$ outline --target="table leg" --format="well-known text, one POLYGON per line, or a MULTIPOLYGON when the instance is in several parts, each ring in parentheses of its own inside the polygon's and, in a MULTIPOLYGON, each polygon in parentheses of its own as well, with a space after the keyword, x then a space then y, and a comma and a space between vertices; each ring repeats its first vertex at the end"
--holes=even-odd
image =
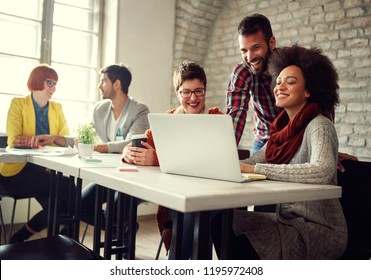
POLYGON ((212 260, 212 244, 210 236, 210 217, 208 211, 204 211, 196 213, 195 220, 194 230, 193 249, 193 254, 192 258, 202 260, 212 260))
MULTIPOLYGON (((116 243, 118 248, 123 248, 123 250, 126 250, 124 242, 124 236, 125 212, 125 205, 129 205, 125 203, 126 195, 122 193, 116 192, 115 194, 117 197, 117 211, 116 216, 117 214, 116 225, 116 243)), ((117 253, 116 256, 116 260, 120 260, 123 259, 123 253, 117 253)))
POLYGON ((137 198, 129 196, 125 194, 119 193, 113 190, 107 189, 107 200, 105 214, 105 234, 103 244, 100 241, 100 233, 101 227, 96 225, 102 224, 101 207, 103 199, 103 187, 99 186, 96 193, 94 242, 93 247, 94 252, 99 254, 102 244, 104 248, 104 259, 111 259, 112 255, 116 254, 116 259, 123 259, 123 254, 127 254, 127 259, 135 259, 136 228, 137 220, 137 198), (128 245, 125 247, 124 240, 124 228, 125 216, 124 209, 129 210, 128 245), (114 218, 115 210, 115 195, 118 195, 117 204, 117 219, 114 218), (117 226, 116 239, 113 241, 113 228, 115 222, 117 226), (121 216, 123 212, 124 217, 121 216))
POLYGON ((175 253, 174 254, 174 259, 181 259, 182 244, 183 234, 183 226, 184 214, 176 211, 176 213, 173 222, 172 235, 171 246, 170 250, 175 253))
MULTIPOLYGON (((80 222, 81 210, 81 200, 82 184, 82 180, 81 178, 77 178, 76 183, 76 187, 74 190, 75 200, 73 220, 73 231, 72 238, 76 240, 77 241, 79 241, 80 222)), ((75 180, 74 177, 70 176, 70 188, 72 189, 75 180)))
POLYGON ((58 235, 60 228, 59 230, 60 225, 63 221, 68 223, 68 234, 74 239, 78 241, 79 235, 80 208, 81 200, 81 190, 82 180, 78 178, 76 189, 73 189, 74 183, 74 177, 70 176, 69 181, 68 197, 66 213, 61 213, 61 208, 62 192, 67 191, 63 188, 64 182, 64 178, 63 173, 51 170, 50 177, 50 194, 49 201, 48 218, 48 222, 47 235, 49 236, 58 235), (72 205, 73 195, 75 198, 75 205, 72 205), (71 234, 71 227, 73 229, 71 234), (73 227, 70 226, 72 223, 73 227))
POLYGON ((113 231, 114 215, 114 199, 115 191, 111 190, 112 189, 107 189, 107 198, 105 214, 105 227, 104 248, 104 258, 107 259, 111 259, 112 251, 112 235, 113 231))
POLYGON ((137 225, 136 227, 137 221, 137 198, 132 196, 130 196, 130 201, 129 230, 128 234, 129 238, 128 242, 129 250, 128 259, 133 260, 135 260, 135 255, 136 237, 136 233, 137 225))
POLYGON ((48 215, 48 221, 47 236, 49 237, 53 235, 54 217, 55 213, 56 195, 56 190, 54 182, 55 182, 56 175, 55 171, 51 171, 50 176, 50 187, 49 196, 48 215))
POLYGON ((230 255, 230 249, 229 251, 230 245, 231 236, 233 233, 232 225, 233 223, 233 209, 225 209, 227 210, 223 210, 222 221, 222 226, 221 247, 221 259, 225 260, 229 260, 231 258, 230 255))
POLYGON ((103 201, 103 187, 99 185, 98 184, 96 189, 95 206, 95 210, 94 225, 93 246, 93 250, 96 254, 100 255, 101 241, 102 220, 102 217, 101 212, 103 201))
POLYGON ((61 218, 61 194, 62 190, 61 186, 63 183, 63 173, 59 172, 56 173, 55 188, 55 204, 54 209, 53 226, 53 230, 52 235, 56 235, 59 233, 59 229, 61 218))

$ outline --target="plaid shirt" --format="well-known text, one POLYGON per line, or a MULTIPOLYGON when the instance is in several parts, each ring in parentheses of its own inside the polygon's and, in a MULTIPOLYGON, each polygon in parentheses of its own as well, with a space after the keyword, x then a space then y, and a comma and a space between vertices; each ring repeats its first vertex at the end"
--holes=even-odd
POLYGON ((275 106, 275 100, 274 95, 271 89, 271 76, 265 73, 261 76, 256 76, 246 64, 242 62, 235 67, 231 75, 226 95, 227 113, 232 116, 237 144, 238 144, 242 136, 244 130, 249 102, 252 95, 253 100, 254 118, 255 127, 254 128, 254 141, 265 143, 269 137, 269 127, 281 110, 281 109, 275 106))

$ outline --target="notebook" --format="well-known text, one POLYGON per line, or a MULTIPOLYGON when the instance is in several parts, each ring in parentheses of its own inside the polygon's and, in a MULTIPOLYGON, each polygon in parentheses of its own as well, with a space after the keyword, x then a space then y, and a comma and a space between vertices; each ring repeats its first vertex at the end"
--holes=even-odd
POLYGON ((229 115, 201 114, 168 114, 150 113, 148 117, 154 140, 161 171, 167 173, 199 177, 236 182, 243 182, 266 179, 265 175, 255 174, 241 174, 232 119, 229 115))

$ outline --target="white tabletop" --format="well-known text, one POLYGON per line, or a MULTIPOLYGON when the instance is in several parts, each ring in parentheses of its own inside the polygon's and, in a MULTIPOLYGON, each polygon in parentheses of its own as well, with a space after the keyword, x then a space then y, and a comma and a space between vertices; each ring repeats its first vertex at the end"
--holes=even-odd
POLYGON ((329 185, 304 184, 283 182, 268 180, 243 183, 238 183, 169 174, 162 173, 158 167, 138 167, 138 172, 121 172, 114 168, 95 168, 83 167, 80 172, 80 177, 118 191, 183 212, 188 212, 243 207, 249 205, 255 205, 274 204, 278 203, 324 199, 337 198, 341 197, 341 187, 329 185))
MULTIPOLYGON (((259 205, 311 200, 337 198, 341 197, 341 187, 329 185, 304 184, 283 182, 268 180, 243 183, 238 183, 162 173, 159 167, 146 166, 137 168, 137 172, 119 171, 117 167, 129 166, 121 162, 121 155, 115 154, 94 154, 94 158, 102 160, 99 162, 86 162, 79 159, 78 155, 70 156, 43 156, 29 155, 23 160, 60 172, 93 182, 114 190, 185 213, 190 212, 244 207, 248 205, 259 205)), ((135 233, 133 238, 135 243, 135 233)))
POLYGON ((119 172, 117 167, 126 165, 121 160, 121 154, 103 154, 95 153, 93 158, 101 160, 101 162, 86 162, 79 159, 78 155, 70 156, 19 156, 9 155, 5 152, 0 152, 0 161, 31 162, 66 174, 84 179, 127 194, 183 212, 187 212, 242 207, 248 205, 260 205, 299 201, 337 198, 341 197, 341 186, 292 183, 268 180, 242 183, 237 183, 161 173, 159 167, 138 166, 138 172, 119 172))
POLYGON ((0 162, 16 163, 23 162, 23 163, 27 162, 28 158, 28 156, 26 155, 17 155, 11 154, 9 153, 4 150, 5 151, 0 151, 0 162))
POLYGON ((31 163, 60 172, 64 173, 66 175, 70 175, 75 177, 79 177, 81 167, 114 167, 124 165, 121 161, 121 156, 118 154, 114 154, 98 153, 94 152, 92 161, 85 161, 79 158, 77 154, 72 155, 68 155, 50 156, 50 154, 33 154, 25 151, 22 155, 22 150, 20 150, 18 154, 14 152, 0 151, 0 162, 7 162, 12 163, 27 162, 31 163))
POLYGON ((98 162, 88 162, 81 159, 77 155, 69 156, 34 156, 36 155, 29 156, 28 162, 32 163, 60 172, 64 173, 66 175, 70 175, 76 177, 80 177, 80 169, 84 167, 89 168, 93 168, 100 167, 100 168, 121 166, 121 157, 116 154, 108 154, 94 153, 93 159, 100 161, 98 162))

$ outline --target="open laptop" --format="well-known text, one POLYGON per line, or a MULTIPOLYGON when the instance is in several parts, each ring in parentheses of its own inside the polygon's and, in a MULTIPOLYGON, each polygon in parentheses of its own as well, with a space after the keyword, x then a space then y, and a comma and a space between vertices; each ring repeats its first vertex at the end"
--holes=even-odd
POLYGON ((256 174, 241 174, 234 131, 232 120, 229 115, 201 114, 167 114, 151 113, 148 115, 150 126, 152 131, 160 166, 162 172, 221 180, 237 182, 245 182, 255 180, 267 179, 264 175, 256 174))

